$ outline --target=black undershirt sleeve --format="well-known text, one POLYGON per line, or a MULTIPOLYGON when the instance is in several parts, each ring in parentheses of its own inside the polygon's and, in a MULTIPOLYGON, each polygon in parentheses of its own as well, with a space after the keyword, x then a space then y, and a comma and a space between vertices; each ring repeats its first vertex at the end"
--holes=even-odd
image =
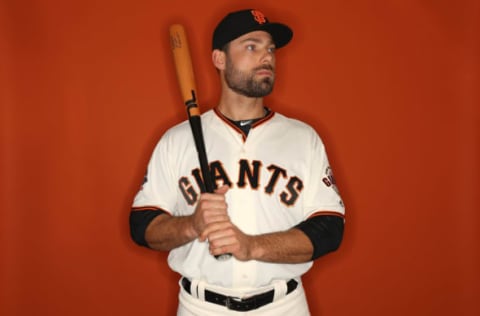
MULTIPOLYGON (((330 215, 319 215, 306 220, 295 226, 298 230, 299 229, 305 233, 312 243, 314 250, 312 256, 312 261, 330 252, 337 250, 341 243, 343 237, 344 221, 342 217, 330 215)), ((129 220, 131 237, 133 241, 142 246, 150 248, 145 239, 145 231, 152 220, 156 217, 162 214, 166 214, 163 210, 156 209, 138 210, 132 209, 129 220)))
POLYGON ((295 226, 295 228, 299 229, 305 233, 312 243, 314 250, 312 256, 312 261, 330 252, 332 252, 338 249, 343 238, 344 224, 344 220, 341 216, 329 215, 318 215, 302 222, 295 226))
POLYGON ((130 230, 131 238, 139 245, 150 248, 148 244, 145 239, 145 234, 147 227, 154 218, 162 214, 167 214, 163 211, 158 209, 150 209, 138 210, 132 209, 130 213, 129 223, 130 225, 130 230))

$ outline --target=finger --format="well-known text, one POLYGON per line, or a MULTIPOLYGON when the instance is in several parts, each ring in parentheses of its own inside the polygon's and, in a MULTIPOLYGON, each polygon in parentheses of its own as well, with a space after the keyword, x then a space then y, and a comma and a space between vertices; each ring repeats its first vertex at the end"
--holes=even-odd
POLYGON ((202 232, 201 233, 206 230, 208 226, 213 224, 216 223, 224 222, 228 222, 231 220, 230 219, 226 213, 227 212, 222 212, 220 213, 210 214, 203 217, 203 219, 202 219, 204 227, 202 232))
POLYGON ((216 193, 202 193, 200 196, 199 201, 204 201, 215 200, 220 201, 225 200, 225 198, 224 194, 216 193))
POLYGON ((195 213, 204 214, 207 216, 219 214, 225 214, 227 211, 228 206, 226 202, 222 200, 223 201, 204 200, 206 201, 201 201, 196 207, 195 213))
POLYGON ((218 194, 222 195, 226 194, 226 193, 229 189, 230 187, 228 185, 224 185, 215 190, 215 192, 218 196, 218 194))
POLYGON ((224 237, 216 239, 212 242, 209 238, 209 249, 212 255, 217 255, 225 253, 233 253, 235 249, 239 248, 236 246, 238 243, 237 239, 233 236, 224 236, 224 237))
POLYGON ((219 238, 221 238, 225 236, 232 235, 232 223, 228 220, 226 221, 221 221, 212 223, 207 225, 199 237, 200 240, 204 240, 208 239, 210 243, 211 242, 219 238))
POLYGON ((225 211, 228 207, 227 203, 223 200, 207 200, 209 201, 204 201, 200 207, 202 208, 200 209, 215 211, 225 211))

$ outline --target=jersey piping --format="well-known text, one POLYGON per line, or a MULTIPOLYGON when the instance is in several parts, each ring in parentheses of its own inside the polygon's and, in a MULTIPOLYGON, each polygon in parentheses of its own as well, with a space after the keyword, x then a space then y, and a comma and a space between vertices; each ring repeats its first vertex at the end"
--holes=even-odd
MULTIPOLYGON (((242 141, 245 142, 247 138, 247 136, 243 130, 242 130, 234 124, 225 116, 219 111, 217 107, 216 106, 213 110, 216 115, 231 128, 233 129, 242 136, 242 141)), ((253 129, 258 126, 270 120, 275 114, 276 113, 270 110, 267 115, 259 120, 252 124, 251 129, 253 129)))

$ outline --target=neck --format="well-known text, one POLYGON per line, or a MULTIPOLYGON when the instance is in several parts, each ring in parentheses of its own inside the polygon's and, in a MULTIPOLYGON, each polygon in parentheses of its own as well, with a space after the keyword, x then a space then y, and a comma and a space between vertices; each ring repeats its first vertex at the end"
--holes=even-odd
POLYGON ((252 119, 264 117, 264 113, 263 98, 252 98, 237 94, 230 90, 224 91, 221 97, 220 101, 217 107, 220 112, 225 116, 235 121, 252 119))

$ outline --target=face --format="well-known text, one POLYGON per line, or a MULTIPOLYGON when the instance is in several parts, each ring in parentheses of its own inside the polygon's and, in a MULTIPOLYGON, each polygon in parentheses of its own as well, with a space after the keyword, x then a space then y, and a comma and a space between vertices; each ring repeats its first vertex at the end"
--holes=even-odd
POLYGON ((263 97, 271 93, 274 84, 275 76, 275 46, 269 33, 262 31, 256 31, 244 35, 229 43, 226 55, 224 77, 229 88, 242 95, 249 97, 263 97))

